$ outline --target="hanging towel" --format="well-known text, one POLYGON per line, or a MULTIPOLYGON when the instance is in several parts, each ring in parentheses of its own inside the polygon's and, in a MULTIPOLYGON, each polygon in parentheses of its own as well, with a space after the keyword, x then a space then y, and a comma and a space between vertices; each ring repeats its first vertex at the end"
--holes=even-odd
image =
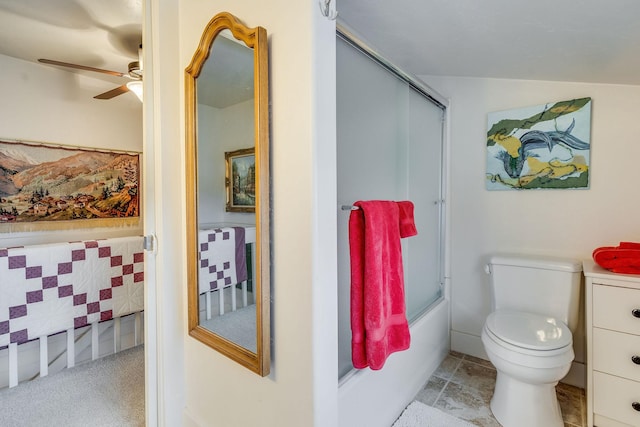
POLYGON ((418 234, 415 224, 414 219, 414 206, 412 202, 408 201, 401 201, 397 202, 399 209, 399 225, 400 237, 402 238, 414 236, 418 234))
POLYGON ((402 255, 400 238, 418 234, 413 219, 413 206, 412 202, 374 201, 360 201, 353 204, 360 208, 352 211, 349 220, 350 259, 351 263, 351 318, 352 340, 352 361, 355 368, 361 369, 368 366, 374 370, 380 370, 391 353, 407 349, 410 344, 410 336, 405 307, 402 255))
POLYGON ((246 281, 248 276, 247 270, 245 246, 245 227, 225 227, 199 231, 199 261, 200 265, 198 278, 199 282, 199 293, 204 293, 213 290, 220 289, 246 281))
POLYGON ((630 242, 620 242, 619 247, 602 247, 595 249, 592 255, 595 262, 602 267, 616 273, 629 274, 640 274, 640 243, 630 242))

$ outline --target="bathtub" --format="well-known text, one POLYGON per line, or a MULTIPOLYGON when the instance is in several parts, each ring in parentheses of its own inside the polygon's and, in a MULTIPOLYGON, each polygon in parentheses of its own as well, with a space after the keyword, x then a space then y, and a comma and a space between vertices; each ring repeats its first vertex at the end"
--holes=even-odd
POLYGON ((449 301, 441 297, 424 313, 410 325, 411 345, 408 350, 392 354, 387 361, 383 369, 376 371, 368 369, 354 370, 344 376, 339 382, 338 399, 338 427, 390 427, 403 410, 407 406, 448 354, 450 347, 450 314, 449 301))

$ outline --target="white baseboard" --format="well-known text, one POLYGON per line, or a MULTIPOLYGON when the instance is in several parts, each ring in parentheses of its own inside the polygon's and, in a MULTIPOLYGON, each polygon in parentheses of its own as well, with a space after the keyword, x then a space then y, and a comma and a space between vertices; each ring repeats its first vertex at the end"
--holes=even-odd
MULTIPOLYGON (((453 330, 451 332, 451 350, 461 353, 488 360, 488 357, 485 351, 480 337, 473 335, 453 330)), ((586 388, 586 367, 584 363, 574 361, 569 372, 561 381, 561 382, 581 388, 586 388)))
POLYGON ((183 413, 182 421, 183 423, 183 427, 200 427, 201 425, 192 418, 192 415, 188 412, 187 408, 184 408, 183 413))
POLYGON ((469 334, 453 330, 451 332, 451 350, 461 353, 488 360, 488 357, 484 349, 484 347, 479 336, 469 334))
POLYGON ((584 389, 586 389, 586 367, 584 363, 576 362, 574 361, 569 372, 560 382, 567 384, 584 389))

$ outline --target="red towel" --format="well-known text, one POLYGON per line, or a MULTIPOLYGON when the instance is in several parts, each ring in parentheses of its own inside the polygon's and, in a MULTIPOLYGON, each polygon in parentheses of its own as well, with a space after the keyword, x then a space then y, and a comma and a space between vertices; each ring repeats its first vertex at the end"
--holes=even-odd
POLYGON ((350 254, 351 266, 351 318, 352 340, 352 361, 355 368, 361 369, 368 366, 374 370, 380 370, 391 353, 407 349, 410 344, 410 336, 405 307, 402 255, 400 238, 417 234, 413 218, 413 206, 412 202, 373 201, 361 201, 354 204, 361 209, 352 211, 349 221, 350 254))
POLYGON ((601 247, 594 250, 592 255, 595 262, 602 267, 616 273, 629 274, 640 274, 640 243, 628 242, 620 242, 619 247, 601 247))
POLYGON ((401 201, 397 202, 399 209, 399 215, 400 237, 402 238, 414 236, 418 234, 415 224, 414 219, 414 206, 412 202, 408 201, 401 201))

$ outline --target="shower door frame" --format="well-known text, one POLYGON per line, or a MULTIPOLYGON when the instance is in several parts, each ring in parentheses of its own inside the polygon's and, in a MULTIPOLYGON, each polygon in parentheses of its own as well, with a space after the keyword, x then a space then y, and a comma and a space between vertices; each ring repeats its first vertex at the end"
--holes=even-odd
MULTIPOLYGON (((413 89, 429 101, 442 110, 442 118, 440 134, 440 157, 439 161, 440 169, 439 174, 440 178, 439 199, 435 203, 439 203, 438 220, 438 241, 439 245, 438 252, 438 279, 440 286, 439 296, 410 320, 410 327, 428 315, 430 311, 445 299, 450 300, 450 293, 446 284, 448 280, 448 268, 449 262, 447 237, 449 233, 448 214, 445 202, 448 198, 448 167, 446 161, 448 153, 448 129, 449 103, 446 98, 411 74, 404 71, 371 47, 343 22, 338 22, 336 26, 336 36, 391 73, 397 78, 407 84, 409 90, 413 89)), ((339 387, 348 382, 351 377, 363 371, 352 369, 339 377, 339 387)))

